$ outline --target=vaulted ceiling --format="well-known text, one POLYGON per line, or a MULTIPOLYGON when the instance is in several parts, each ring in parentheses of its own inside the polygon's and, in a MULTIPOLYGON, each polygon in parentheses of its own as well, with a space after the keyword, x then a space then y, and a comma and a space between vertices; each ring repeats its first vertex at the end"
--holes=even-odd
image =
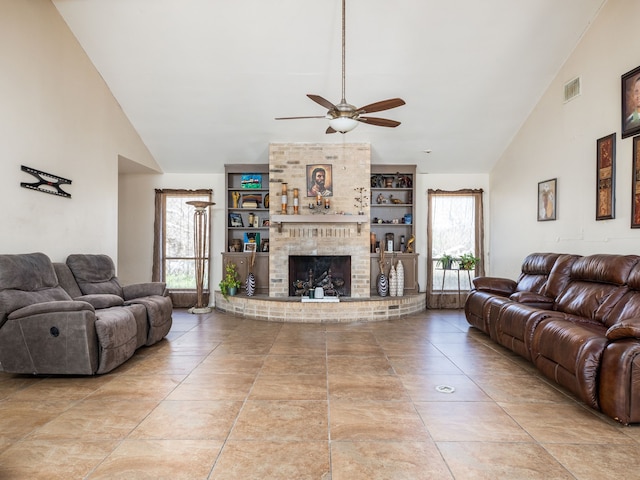
POLYGON ((346 0, 346 100, 357 107, 399 96, 407 105, 373 115, 403 122, 396 129, 362 124, 350 133, 326 135, 327 119, 273 120, 277 117, 325 115, 326 109, 308 99, 305 94, 317 94, 337 104, 341 96, 341 0, 52 0, 164 172, 203 173, 222 172, 224 163, 266 163, 269 142, 371 142, 374 163, 417 163, 419 172, 442 173, 482 173, 489 172, 607 0, 346 0))

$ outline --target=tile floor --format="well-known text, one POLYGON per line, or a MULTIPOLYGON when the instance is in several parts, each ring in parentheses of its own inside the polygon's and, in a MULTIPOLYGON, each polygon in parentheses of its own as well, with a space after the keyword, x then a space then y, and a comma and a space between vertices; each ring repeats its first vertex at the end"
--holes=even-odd
POLYGON ((302 479, 344 480, 409 479, 640 479, 640 427, 624 427, 595 413, 540 377, 530 365, 468 326, 461 311, 430 311, 391 322, 317 325, 271 323, 247 320, 219 313, 197 316, 176 310, 169 338, 152 347, 140 349, 132 359, 111 374, 89 378, 37 378, 0 373, 0 479, 261 479, 295 480, 302 479), (437 385, 455 386, 455 393, 436 392, 437 385))

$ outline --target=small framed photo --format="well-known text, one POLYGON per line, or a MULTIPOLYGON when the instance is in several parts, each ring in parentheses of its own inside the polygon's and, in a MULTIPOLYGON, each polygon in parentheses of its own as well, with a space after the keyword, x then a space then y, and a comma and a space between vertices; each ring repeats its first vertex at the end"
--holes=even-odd
POLYGON ((640 133, 640 66, 622 75, 621 80, 621 92, 622 96, 621 103, 621 115, 622 125, 621 136, 624 138, 640 133))
POLYGON ((538 183, 538 221, 545 221, 556 220, 557 216, 557 179, 550 179, 538 183))
POLYGON ((262 174, 242 174, 241 177, 241 189, 262 189, 262 174))
POLYGON ((633 137, 633 148, 632 171, 632 193, 631 197, 632 201, 631 210, 631 228, 640 228, 640 136, 633 137))
POLYGON ((256 243, 244 243, 244 252, 255 252, 257 248, 256 249, 257 245, 256 243))
POLYGON ((613 133, 597 140, 597 168, 596 172, 597 178, 596 193, 596 220, 615 219, 615 154, 616 134, 613 133))
POLYGON ((243 221, 242 217, 240 213, 236 213, 232 212, 230 213, 229 214, 229 226, 232 227, 244 227, 243 221))
POLYGON ((269 227, 270 225, 270 220, 268 219, 263 219, 262 224, 263 227, 269 227))

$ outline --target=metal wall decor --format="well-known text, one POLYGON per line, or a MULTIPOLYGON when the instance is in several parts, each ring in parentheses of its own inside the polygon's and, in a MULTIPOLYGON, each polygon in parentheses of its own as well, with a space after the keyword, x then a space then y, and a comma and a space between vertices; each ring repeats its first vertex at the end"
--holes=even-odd
POLYGON ((26 182, 21 182, 21 187, 27 188, 50 194, 61 196, 67 198, 71 198, 71 194, 68 193, 61 188, 62 185, 70 185, 72 181, 52 174, 35 169, 22 165, 20 169, 32 175, 39 181, 30 183, 26 182))

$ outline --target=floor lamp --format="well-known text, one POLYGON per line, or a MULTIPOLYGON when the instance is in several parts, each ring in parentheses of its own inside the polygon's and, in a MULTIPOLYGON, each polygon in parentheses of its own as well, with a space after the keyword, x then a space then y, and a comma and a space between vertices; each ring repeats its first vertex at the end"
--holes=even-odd
POLYGON ((212 310, 209 306, 204 304, 203 297, 205 266, 205 257, 208 253, 207 244, 208 234, 208 228, 207 209, 216 203, 205 201, 188 201, 187 204, 195 207, 194 218, 194 243, 195 265, 197 301, 195 306, 189 309, 189 313, 197 314, 208 313, 212 310))

